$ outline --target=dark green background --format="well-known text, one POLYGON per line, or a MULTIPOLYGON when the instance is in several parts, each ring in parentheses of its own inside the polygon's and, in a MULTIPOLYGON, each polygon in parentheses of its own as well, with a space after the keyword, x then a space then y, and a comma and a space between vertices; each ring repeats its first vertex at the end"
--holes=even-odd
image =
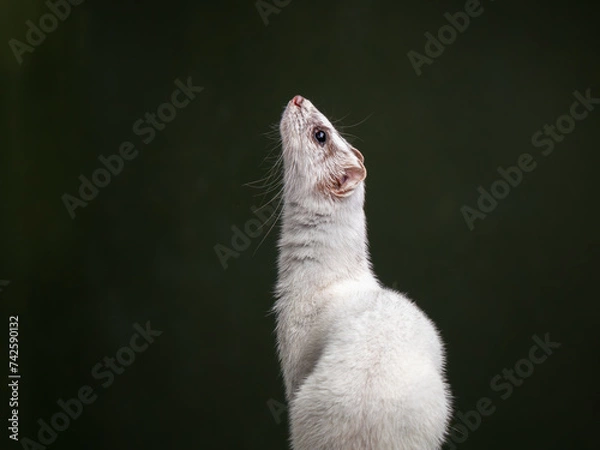
MULTIPOLYGON (((73 397, 82 385, 99 386, 90 371, 94 365, 129 342, 134 322, 148 322, 164 333, 107 389, 97 388, 98 399, 48 448, 71 449, 281 449, 286 448, 287 422, 277 423, 266 402, 284 400, 274 342, 271 291, 275 279, 276 227, 256 252, 261 236, 224 271, 213 250, 215 243, 230 246, 231 226, 243 227, 262 198, 243 184, 263 177, 270 163, 262 161, 276 143, 265 136, 293 94, 308 96, 331 119, 342 119, 354 145, 364 153, 368 170, 367 209, 373 265, 382 282, 409 293, 438 325, 448 348, 448 374, 458 411, 472 409, 480 397, 491 397, 498 409, 459 448, 470 449, 586 449, 597 448, 598 380, 598 187, 600 106, 545 157, 529 143, 533 132, 568 112, 575 89, 600 97, 598 20, 594 3, 484 1, 482 14, 418 78, 405 55, 410 49, 423 53, 424 33, 446 24, 443 13, 462 10, 465 2, 293 1, 265 26, 253 2, 84 2, 19 66, 7 42, 12 38, 25 40, 25 20, 37 21, 47 10, 41 0, 2 4, 2 148, 0 166, 2 279, 12 281, 0 294, 3 316, 20 315, 20 437, 36 438, 39 417, 48 420, 58 409, 56 399, 73 397), (98 156, 116 153, 121 141, 141 142, 131 129, 135 121, 170 98, 175 78, 188 78, 205 88, 91 203, 72 221, 60 199, 65 192, 76 195, 79 174, 89 175, 99 167, 98 156), (471 233, 458 209, 464 204, 475 206, 479 184, 487 188, 498 178, 496 167, 513 165, 524 151, 533 154, 539 164, 471 233), (534 336, 548 334, 563 345, 504 402, 490 388, 490 379, 528 354, 534 336)), ((6 383, 2 383, 1 418, 6 419, 6 383)), ((0 448, 19 448, 2 432, 0 448)))

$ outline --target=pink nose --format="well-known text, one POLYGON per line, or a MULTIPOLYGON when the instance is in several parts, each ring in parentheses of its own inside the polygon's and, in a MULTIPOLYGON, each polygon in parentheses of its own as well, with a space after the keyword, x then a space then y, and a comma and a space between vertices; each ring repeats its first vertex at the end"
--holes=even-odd
POLYGON ((292 99, 293 104, 297 106, 298 107, 300 107, 305 98, 301 97, 303 96, 297 95, 292 99))

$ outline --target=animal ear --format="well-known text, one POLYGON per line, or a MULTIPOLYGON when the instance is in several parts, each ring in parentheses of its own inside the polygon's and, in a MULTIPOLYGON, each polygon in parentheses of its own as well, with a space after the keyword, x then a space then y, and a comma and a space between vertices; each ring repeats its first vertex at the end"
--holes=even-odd
POLYGON ((362 163, 364 163, 364 157, 360 151, 353 147, 352 146, 351 150, 354 154, 360 161, 362 163))
MULTIPOLYGON (((366 178, 366 169, 362 162, 364 158, 355 165, 343 169, 341 175, 337 177, 336 183, 332 191, 333 195, 340 197, 346 197, 350 195, 358 185, 362 181, 366 178)), ((357 149, 356 151, 360 155, 357 149)))

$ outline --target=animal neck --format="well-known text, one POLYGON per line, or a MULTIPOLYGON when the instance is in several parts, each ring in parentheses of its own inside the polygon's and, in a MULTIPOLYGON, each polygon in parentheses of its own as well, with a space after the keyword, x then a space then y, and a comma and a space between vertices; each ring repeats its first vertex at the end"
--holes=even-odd
POLYGON ((284 197, 281 234, 279 241, 278 290, 279 297, 289 294, 310 294, 310 292, 325 289, 333 284, 349 280, 356 281, 366 278, 373 279, 367 241, 365 212, 363 208, 364 193, 362 185, 359 192, 355 192, 352 198, 344 199, 344 203, 333 209, 330 204, 307 204, 306 202, 284 197))

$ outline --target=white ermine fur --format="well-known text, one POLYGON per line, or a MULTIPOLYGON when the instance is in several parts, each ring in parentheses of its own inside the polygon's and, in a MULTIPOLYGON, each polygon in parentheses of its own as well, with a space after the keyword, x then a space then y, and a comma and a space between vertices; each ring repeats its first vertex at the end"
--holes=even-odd
POLYGON ((283 204, 275 305, 277 344, 285 385, 291 425, 291 442, 293 450, 433 450, 441 448, 446 434, 450 412, 450 396, 444 377, 444 349, 435 326, 413 302, 401 294, 380 285, 372 270, 368 250, 364 204, 366 170, 362 154, 348 143, 307 99, 297 95, 287 105, 280 124, 283 148, 284 176, 283 204))

